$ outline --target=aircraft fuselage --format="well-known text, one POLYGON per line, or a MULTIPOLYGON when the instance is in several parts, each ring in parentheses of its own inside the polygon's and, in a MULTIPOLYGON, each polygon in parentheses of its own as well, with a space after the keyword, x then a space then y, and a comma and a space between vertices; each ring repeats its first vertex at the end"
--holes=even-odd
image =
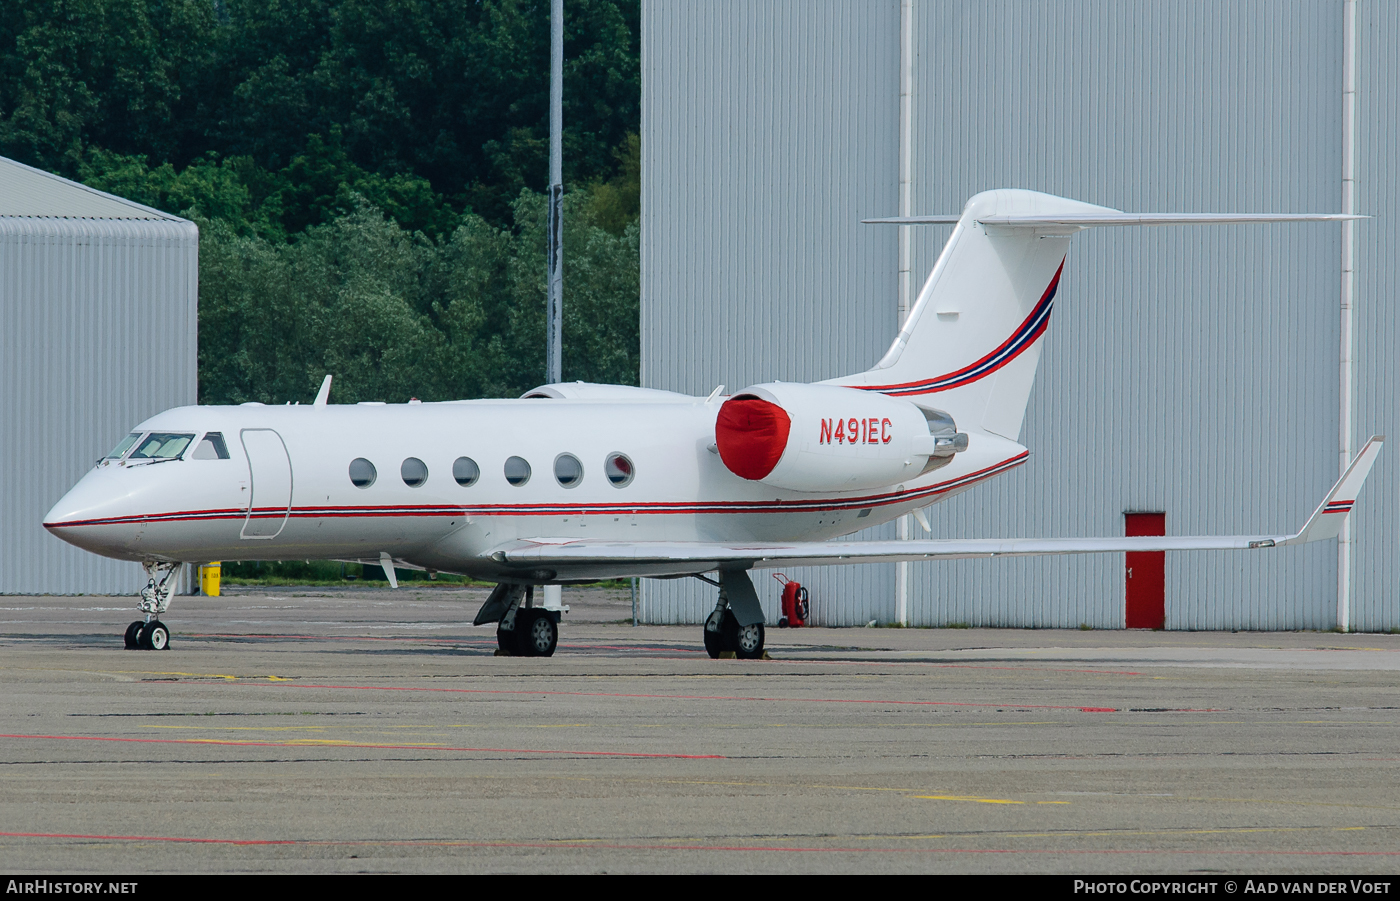
POLYGON ((191 406, 168 410, 136 426, 133 433, 192 436, 180 456, 161 460, 107 459, 99 462, 51 511, 44 525, 64 540, 104 556, 147 562, 320 559, 377 561, 383 552, 405 565, 493 580, 568 581, 639 575, 684 574, 687 564, 527 572, 492 559, 492 547, 533 537, 652 541, 774 541, 821 540, 856 532, 944 499, 1026 460, 1024 447, 994 435, 972 432, 968 448, 943 468, 883 489, 842 492, 789 491, 746 480, 729 471, 714 450, 715 422, 721 401, 675 395, 671 402, 600 402, 560 399, 487 400, 435 403, 292 406, 191 406), (221 436, 226 457, 199 459, 195 450, 210 432, 221 436), (352 461, 369 461, 375 473, 367 485, 363 463, 352 483, 352 461), (611 456, 621 454, 626 462, 605 467, 611 456))

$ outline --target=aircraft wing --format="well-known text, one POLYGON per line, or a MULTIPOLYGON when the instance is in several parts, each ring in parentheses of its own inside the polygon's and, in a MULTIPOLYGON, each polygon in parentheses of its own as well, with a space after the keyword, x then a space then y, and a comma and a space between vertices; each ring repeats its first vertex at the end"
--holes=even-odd
POLYGON ((966 539, 883 541, 741 542, 646 541, 634 542, 556 538, 521 539, 496 547, 488 555, 500 563, 536 566, 636 565, 655 564, 710 564, 706 570, 734 564, 752 568, 1039 555, 1152 551, 1262 549, 1336 538, 1382 446, 1385 436, 1372 437, 1300 530, 1292 534, 1087 538, 966 539))

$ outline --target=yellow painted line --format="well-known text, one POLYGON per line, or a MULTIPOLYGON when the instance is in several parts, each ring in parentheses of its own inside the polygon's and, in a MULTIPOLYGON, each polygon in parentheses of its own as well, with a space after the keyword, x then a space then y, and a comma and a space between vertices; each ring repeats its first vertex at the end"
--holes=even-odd
POLYGON ((966 801, 989 804, 995 804, 1016 805, 1023 804, 1026 802, 1006 799, 981 798, 974 796, 942 795, 917 795, 913 797, 920 799, 958 801, 966 801))
MULTIPOLYGON (((1110 837, 1158 837, 1231 834, 1312 832, 1331 831, 1359 831, 1370 827, 1280 827, 1276 828, 1262 827, 1242 827, 1204 830, 1114 831, 1092 831, 1062 830, 1042 832, 1007 832, 993 831, 980 833, 982 838, 994 837, 1000 839, 1034 838, 1038 839, 1057 838, 1110 837)), ((909 840, 924 840, 949 838, 948 834, 891 835, 853 836, 860 839, 909 840)))
POLYGON ((121 674, 142 675, 169 676, 179 676, 193 678, 214 678, 230 681, 239 680, 240 676, 228 674, 215 674, 180 672, 140 671, 114 671, 121 674))
MULTIPOLYGON (((298 746, 347 746, 360 747, 366 743, 343 740, 319 739, 300 739, 286 742, 287 745, 298 746)), ((444 743, 435 743, 413 742, 407 747, 420 748, 442 747, 444 743)))
POLYGON ((1244 798, 1221 798, 1183 796, 1172 799, 1189 802, 1270 804, 1292 806, 1310 806, 1351 808, 1369 810, 1393 810, 1400 809, 1397 805, 1355 804, 1341 802, 1307 801, 1279 799, 1244 798))
POLYGON ((200 726, 161 724, 143 724, 141 728, 174 730, 183 731, 216 731, 220 732, 235 731, 272 732, 305 731, 318 731, 323 732, 332 727, 311 725, 301 726, 249 726, 245 727, 229 726, 200 726))

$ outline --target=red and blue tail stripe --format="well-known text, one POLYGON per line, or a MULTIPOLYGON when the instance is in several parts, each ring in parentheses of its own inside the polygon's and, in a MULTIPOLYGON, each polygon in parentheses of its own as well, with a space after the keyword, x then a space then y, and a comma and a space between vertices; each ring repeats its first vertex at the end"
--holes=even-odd
POLYGON ((1334 500, 1329 502, 1324 506, 1323 513, 1349 513, 1355 502, 1354 500, 1334 500))
POLYGON ((899 384, 857 387, 896 396, 931 394, 970 384, 992 374, 1008 364, 1037 341, 1047 328, 1064 264, 1063 260, 1035 307, 1010 337, 993 351, 975 362, 953 372, 927 379, 899 384))

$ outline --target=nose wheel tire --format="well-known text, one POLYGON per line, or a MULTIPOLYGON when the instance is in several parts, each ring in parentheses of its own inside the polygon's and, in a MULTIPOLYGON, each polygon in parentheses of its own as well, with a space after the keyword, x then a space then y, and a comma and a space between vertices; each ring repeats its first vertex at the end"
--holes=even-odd
POLYGON ((138 635, 138 644, 140 648, 148 650, 165 650, 169 645, 170 637, 168 629, 161 621, 154 620, 140 629, 138 635))
POLYGON ((145 624, 143 620, 137 620, 132 622, 127 628, 124 635, 124 648, 130 650, 140 648, 139 640, 140 632, 145 624))

